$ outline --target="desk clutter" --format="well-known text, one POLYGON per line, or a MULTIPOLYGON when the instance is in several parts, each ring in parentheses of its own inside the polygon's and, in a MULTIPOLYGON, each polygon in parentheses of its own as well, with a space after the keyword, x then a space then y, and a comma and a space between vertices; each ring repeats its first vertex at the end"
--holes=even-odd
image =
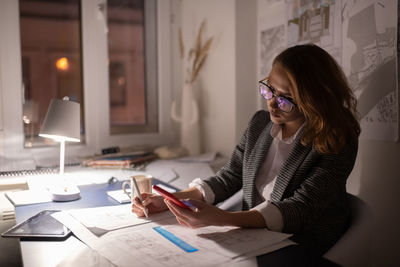
MULTIPOLYGON (((155 148, 129 148, 121 149, 117 147, 104 148, 101 155, 96 155, 82 160, 81 164, 82 166, 100 168, 124 168, 131 169, 129 168, 137 169, 137 168, 147 164, 156 159, 162 159, 167 160, 178 159, 183 158, 188 156, 188 152, 185 148, 179 147, 162 146, 155 148)), ((213 153, 214 157, 215 157, 215 153, 213 153)))
POLYGON ((157 158, 156 154, 152 152, 144 151, 136 151, 138 152, 124 153, 119 152, 117 153, 109 154, 93 157, 87 159, 82 161, 82 166, 100 168, 126 168, 126 169, 138 167, 138 166, 151 161, 157 158))

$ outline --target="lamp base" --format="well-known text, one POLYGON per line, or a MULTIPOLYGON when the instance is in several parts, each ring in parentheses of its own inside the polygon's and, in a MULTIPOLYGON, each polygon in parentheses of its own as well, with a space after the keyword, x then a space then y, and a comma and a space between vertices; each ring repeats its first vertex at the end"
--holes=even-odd
POLYGON ((50 188, 50 192, 52 200, 58 202, 63 202, 76 200, 80 198, 80 191, 78 187, 74 185, 60 185, 52 188, 50 188))

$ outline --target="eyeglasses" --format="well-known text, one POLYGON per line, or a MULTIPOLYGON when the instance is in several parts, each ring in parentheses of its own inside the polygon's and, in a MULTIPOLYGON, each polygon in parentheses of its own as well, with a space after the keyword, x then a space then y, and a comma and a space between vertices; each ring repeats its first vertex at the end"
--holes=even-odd
POLYGON ((276 90, 269 84, 268 79, 263 80, 259 81, 259 89, 260 93, 266 100, 270 100, 275 97, 276 97, 276 102, 280 110, 287 113, 291 112, 293 108, 297 106, 298 105, 292 101, 294 100, 287 98, 289 97, 281 96, 277 96, 275 93, 276 90))

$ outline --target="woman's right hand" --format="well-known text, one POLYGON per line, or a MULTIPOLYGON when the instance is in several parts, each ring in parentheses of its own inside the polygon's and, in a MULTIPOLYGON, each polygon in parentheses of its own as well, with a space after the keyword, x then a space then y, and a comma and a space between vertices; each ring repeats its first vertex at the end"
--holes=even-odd
POLYGON ((144 211, 146 208, 149 214, 161 212, 167 210, 168 208, 164 201, 162 197, 158 195, 147 193, 143 193, 141 195, 143 200, 142 204, 137 196, 134 198, 134 202, 132 204, 132 212, 136 214, 139 218, 145 216, 144 211))

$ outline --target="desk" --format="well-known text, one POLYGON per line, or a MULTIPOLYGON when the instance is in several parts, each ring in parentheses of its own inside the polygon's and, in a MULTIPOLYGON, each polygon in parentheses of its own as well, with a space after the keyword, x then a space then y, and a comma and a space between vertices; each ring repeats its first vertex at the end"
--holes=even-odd
MULTIPOLYGON (((52 202, 16 207, 16 221, 20 222, 30 217, 43 210, 48 209, 64 210, 69 209, 119 205, 119 203, 107 195, 106 191, 121 189, 122 181, 112 184, 107 183, 86 185, 79 186, 81 191, 81 199, 69 202, 52 202)), ((21 240, 20 244, 23 263, 25 267, 36 266, 46 267, 47 266, 55 266, 76 249, 87 249, 87 246, 72 235, 63 241, 27 241, 21 240)), ((271 253, 257 257, 257 259, 250 262, 253 266, 264 266, 268 265, 273 266, 308 266, 308 259, 303 252, 302 248, 298 246, 290 246, 271 253)), ((318 262, 323 264, 323 266, 337 266, 321 257, 318 262)), ((153 183, 167 184, 154 178, 153 183)), ((248 265, 239 265, 242 266, 250 266, 248 265)))
MULTIPOLYGON (((20 206, 15 208, 17 223, 21 222, 26 219, 45 209, 54 209, 59 210, 105 206, 119 205, 119 203, 104 193, 107 191, 121 189, 121 181, 125 180, 136 172, 131 170, 96 169, 80 167, 66 167, 65 173, 72 181, 78 185, 81 190, 81 199, 70 202, 51 202, 24 206, 20 206), (115 176, 120 182, 110 185, 104 182, 111 176, 115 176)), ((21 255, 25 267, 38 266, 43 267, 56 265, 76 248, 88 248, 85 244, 81 242, 74 236, 70 236, 69 238, 63 241, 20 241, 21 255)), ((193 163, 191 164, 166 160, 157 160, 148 164, 144 171, 160 179, 153 182, 165 183, 176 188, 185 188, 194 177, 204 178, 214 174, 208 164, 204 163, 193 163)), ((29 188, 40 188, 52 181, 54 177, 25 177, 22 179, 29 180, 29 188)))
MULTIPOLYGON (((61 210, 107 206, 120 205, 117 201, 107 195, 106 192, 108 191, 121 189, 122 181, 120 181, 113 184, 106 183, 102 184, 84 185, 79 187, 81 191, 81 197, 79 200, 68 202, 52 202, 29 205, 16 207, 16 219, 17 223, 21 222, 43 210, 50 209, 61 210)), ((20 243, 22 259, 24 266, 55 266, 71 252, 75 249, 81 247, 83 248, 87 246, 78 240, 75 236, 69 236, 66 240, 60 241, 31 241, 21 240, 20 243)), ((172 187, 154 178, 153 179, 153 184, 163 184, 172 187)))
MULTIPOLYGON (((75 201, 65 202, 51 202, 36 204, 31 205, 19 206, 15 208, 16 212, 16 219, 18 223, 30 217, 43 210, 48 209, 65 210, 69 209, 84 208, 119 205, 120 203, 115 200, 107 195, 106 192, 108 191, 121 189, 122 181, 111 184, 105 183, 101 184, 85 185, 79 186, 81 193, 81 198, 75 201)), ((156 179, 154 179, 153 183, 163 183, 156 179)))

